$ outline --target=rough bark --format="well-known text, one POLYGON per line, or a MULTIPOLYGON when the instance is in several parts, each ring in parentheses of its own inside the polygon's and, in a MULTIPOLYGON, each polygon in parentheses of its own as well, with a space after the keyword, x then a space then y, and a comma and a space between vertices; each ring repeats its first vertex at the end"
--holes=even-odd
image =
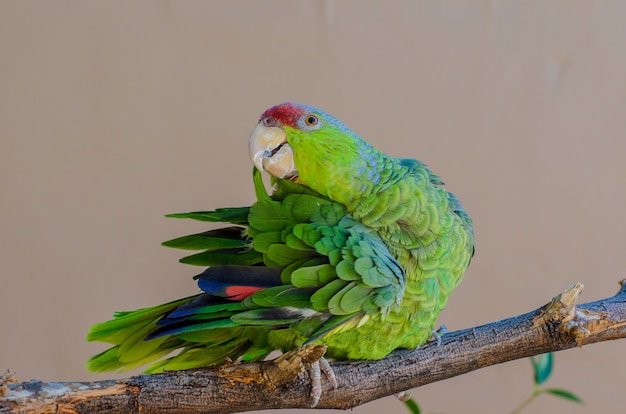
MULTIPOLYGON (((323 393, 317 408, 348 409, 372 400, 488 366, 534 355, 626 337, 626 280, 622 280, 619 292, 613 297, 581 305, 575 305, 583 285, 576 284, 557 296, 547 305, 528 313, 477 327, 446 333, 439 344, 433 341, 415 350, 400 350, 379 361, 360 361, 338 362, 331 364, 337 379, 337 388, 333 389, 322 376, 323 393)), ((16 383, 9 372, 0 382, 0 413, 181 413, 228 413, 262 409, 307 408, 311 407, 310 378, 292 358, 278 363, 271 361, 262 363, 233 365, 133 377, 128 379, 91 382, 57 382, 45 383, 37 381, 16 383), (292 372, 286 376, 279 373, 292 372)), ((295 359, 308 365, 307 356, 296 355, 295 359)))

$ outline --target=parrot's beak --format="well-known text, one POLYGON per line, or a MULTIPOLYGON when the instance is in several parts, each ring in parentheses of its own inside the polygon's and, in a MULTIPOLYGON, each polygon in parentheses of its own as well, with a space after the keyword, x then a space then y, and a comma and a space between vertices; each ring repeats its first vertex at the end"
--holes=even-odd
POLYGON ((293 151, 292 147, 288 144, 286 134, 284 130, 278 127, 269 127, 260 122, 252 132, 249 139, 249 150, 250 156, 255 166, 261 171, 265 171, 278 178, 285 178, 292 179, 297 177, 298 173, 294 163, 293 151))

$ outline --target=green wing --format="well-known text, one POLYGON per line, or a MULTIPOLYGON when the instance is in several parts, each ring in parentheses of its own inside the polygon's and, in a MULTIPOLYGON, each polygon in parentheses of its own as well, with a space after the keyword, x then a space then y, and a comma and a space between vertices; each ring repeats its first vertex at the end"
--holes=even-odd
POLYGON ((293 182, 277 179, 272 197, 267 193, 260 172, 254 169, 254 183, 258 201, 250 207, 233 208, 169 215, 173 217, 212 222, 229 222, 231 226, 170 240, 163 245, 198 252, 180 259, 184 263, 210 267, 196 277, 203 293, 156 307, 116 313, 114 319, 92 327, 87 340, 107 342, 115 346, 91 358, 87 367, 93 371, 124 370, 151 363, 148 372, 199 367, 223 362, 226 358, 252 360, 262 358, 277 347, 286 350, 318 338, 360 316, 378 314, 383 317, 392 309, 400 305, 405 285, 405 275, 402 268, 390 254, 380 237, 373 231, 350 217, 343 206, 293 182), (269 332, 278 330, 289 332, 284 341, 268 343, 269 332), (162 359, 178 349, 178 355, 162 359))
POLYGON ((280 268, 282 285, 255 293, 244 301, 244 305, 254 309, 238 314, 232 318, 242 325, 265 324, 280 315, 279 320, 290 324, 290 328, 301 332, 310 341, 359 315, 380 313, 384 317, 392 307, 399 306, 404 292, 405 278, 404 270, 391 255, 378 234, 350 217, 343 206, 289 181, 276 181, 277 188, 272 197, 268 195, 262 182, 260 173, 256 170, 254 178, 258 201, 250 210, 248 235, 252 237, 254 250, 263 254, 263 261, 266 266, 280 268), (294 312, 293 307, 303 310, 294 312))

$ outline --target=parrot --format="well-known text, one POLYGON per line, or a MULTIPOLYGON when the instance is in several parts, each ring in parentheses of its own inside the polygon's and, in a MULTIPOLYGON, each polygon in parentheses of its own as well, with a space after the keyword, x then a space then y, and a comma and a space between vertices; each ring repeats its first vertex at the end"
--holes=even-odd
POLYGON ((459 284, 474 254, 474 224, 457 197, 445 189, 443 181, 420 160, 388 156, 357 135, 339 120, 315 107, 287 102, 272 107, 263 112, 248 141, 256 201, 250 205, 167 215, 171 217, 223 224, 214 229, 164 242, 164 246, 196 252, 179 261, 204 268, 195 278, 201 292, 157 306, 115 313, 113 319, 91 327, 86 340, 109 343, 112 347, 88 359, 87 368, 91 372, 124 371, 147 365, 146 373, 206 367, 234 360, 246 362, 261 361, 274 351, 287 352, 312 344, 326 346, 326 357, 336 360, 379 360, 399 348, 414 349, 433 337, 435 324, 450 295, 459 284), (264 183, 263 173, 269 174, 270 192, 264 183))

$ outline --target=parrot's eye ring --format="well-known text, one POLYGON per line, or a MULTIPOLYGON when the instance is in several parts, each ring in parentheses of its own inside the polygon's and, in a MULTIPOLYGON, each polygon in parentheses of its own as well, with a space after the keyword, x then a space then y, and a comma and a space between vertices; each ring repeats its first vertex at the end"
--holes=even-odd
POLYGON ((270 116, 266 116, 268 117, 264 117, 261 121, 266 127, 274 127, 278 124, 277 123, 276 119, 270 116))
POLYGON ((310 114, 308 114, 303 117, 304 124, 311 129, 315 129, 319 127, 320 123, 319 119, 316 115, 310 114))

